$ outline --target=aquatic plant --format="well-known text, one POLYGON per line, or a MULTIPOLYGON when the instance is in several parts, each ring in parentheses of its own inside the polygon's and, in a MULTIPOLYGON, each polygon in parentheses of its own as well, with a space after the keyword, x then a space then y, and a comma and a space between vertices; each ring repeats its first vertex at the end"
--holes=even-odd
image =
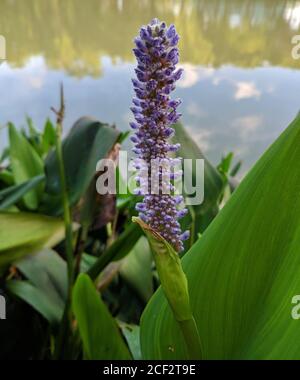
MULTIPOLYGON (((176 131, 175 141, 181 143, 180 156, 191 159, 205 159, 205 199, 201 205, 191 205, 183 223, 192 230, 183 259, 177 253, 182 247, 178 219, 186 211, 178 210, 179 199, 174 194, 176 160, 169 155, 180 146, 168 142, 173 133, 172 123, 178 120, 178 100, 171 100, 170 95, 181 72, 175 68, 178 61, 178 37, 174 27, 155 20, 143 29, 136 41, 135 53, 138 59, 137 77, 134 81, 136 96, 133 109, 136 120, 132 125, 136 133, 132 138, 139 159, 136 164, 149 175, 153 174, 151 160, 164 164, 172 180, 166 184, 159 168, 158 194, 149 194, 149 183, 140 174, 138 191, 145 199, 136 205, 137 197, 131 193, 96 195, 96 180, 102 172, 95 173, 98 161, 113 156, 127 135, 121 133, 114 127, 89 118, 80 118, 62 140, 64 106, 62 90, 56 126, 48 120, 42 132, 37 130, 28 118, 28 130, 19 130, 10 122, 8 126, 9 146, 0 156, 0 298, 8 321, 0 324, 1 344, 0 358, 51 359, 246 359, 300 359, 299 337, 300 239, 299 160, 300 115, 298 116, 258 161, 240 184, 232 180, 239 167, 231 168, 232 154, 225 156, 217 167, 208 162, 199 148, 178 122, 174 127, 176 131), (141 218, 133 217, 136 206, 141 218)), ((198 173, 191 167, 193 179, 198 173)), ((185 169, 185 177, 191 174, 185 169)))

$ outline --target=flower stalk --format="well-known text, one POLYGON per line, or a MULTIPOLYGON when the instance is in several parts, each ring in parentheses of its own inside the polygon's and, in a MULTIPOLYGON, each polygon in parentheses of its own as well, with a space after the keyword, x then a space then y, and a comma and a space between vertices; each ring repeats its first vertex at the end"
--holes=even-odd
POLYGON ((57 112, 53 107, 52 109, 57 116, 56 129, 56 150, 59 172, 60 180, 61 184, 62 200, 64 213, 65 231, 65 240, 67 261, 68 275, 69 292, 70 292, 74 281, 74 268, 73 245, 73 231, 68 193, 66 179, 63 156, 62 143, 62 125, 64 117, 65 112, 64 97, 63 88, 61 85, 60 102, 60 108, 57 112))
POLYGON ((189 231, 182 232, 178 220, 187 213, 187 209, 182 208, 183 199, 182 195, 175 195, 174 181, 182 175, 182 171, 176 171, 176 166, 181 163, 180 159, 171 157, 170 153, 175 152, 180 148, 180 144, 170 144, 169 139, 174 135, 174 130, 171 126, 178 121, 181 115, 176 111, 181 102, 179 99, 174 100, 170 98, 170 94, 175 88, 175 83, 181 77, 182 69, 175 69, 179 59, 178 45, 179 37, 173 25, 167 27, 165 23, 155 19, 148 25, 141 28, 140 34, 135 40, 136 47, 133 51, 137 60, 136 77, 132 80, 136 97, 133 98, 133 105, 131 109, 134 115, 135 121, 130 124, 135 133, 130 139, 134 144, 133 152, 139 157, 135 161, 135 166, 139 171, 136 181, 139 187, 135 193, 143 196, 143 201, 136 204, 136 209, 139 213, 139 217, 132 220, 138 223, 144 231, 149 241, 163 291, 184 338, 189 359, 202 359, 202 352, 198 329, 191 310, 187 278, 183 270, 178 253, 184 249, 183 241, 189 239, 189 231), (157 180, 153 181, 155 174, 157 180))
POLYGON ((62 127, 65 111, 63 86, 61 84, 60 97, 60 108, 57 112, 53 107, 52 110, 57 116, 56 125, 56 150, 59 173, 61 185, 61 191, 64 215, 65 231, 65 246, 67 261, 68 287, 68 293, 61 325, 56 344, 54 356, 56 359, 61 358, 66 354, 69 336, 68 335, 71 330, 72 317, 71 312, 71 300, 74 281, 74 262, 73 239, 73 230, 70 206, 65 172, 63 156, 62 141, 62 127))

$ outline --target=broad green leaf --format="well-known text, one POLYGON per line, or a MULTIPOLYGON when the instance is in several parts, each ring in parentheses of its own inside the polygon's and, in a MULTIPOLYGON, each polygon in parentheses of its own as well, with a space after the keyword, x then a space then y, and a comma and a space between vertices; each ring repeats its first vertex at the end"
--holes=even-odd
POLYGON ((67 267, 65 261, 54 251, 49 249, 45 249, 35 255, 31 255, 17 262, 15 265, 29 281, 22 281, 12 280, 7 283, 8 289, 33 307, 39 312, 52 324, 57 325, 60 321, 62 317, 67 296, 67 267))
POLYGON ((45 179, 45 175, 39 175, 21 184, 12 186, 0 191, 0 210, 4 210, 7 209, 18 202, 22 197, 32 189, 33 189, 37 186, 45 179))
MULTIPOLYGON (((300 153, 300 119, 298 116, 287 129, 267 151, 247 175, 224 207, 198 241, 184 257, 182 263, 190 285, 190 295, 192 308, 198 327, 203 347, 203 358, 208 359, 300 359, 300 336, 299 321, 292 318, 292 297, 300 293, 300 199, 299 195, 300 183, 299 167, 300 153)), ((149 359, 184 359, 186 355, 182 347, 183 343, 175 322, 160 289, 150 301, 142 318, 141 329, 141 340, 143 357, 149 359)))
POLYGON ((42 215, 21 212, 15 213, 0 212, 0 270, 4 269, 9 264, 27 255, 38 251, 45 247, 49 248, 54 246, 64 238, 65 232, 64 224, 63 220, 42 215))
MULTIPOLYGON (((63 142, 63 154, 66 177, 67 184, 69 191, 69 196, 71 205, 75 205, 86 191, 95 175, 97 162, 101 159, 106 158, 109 153, 118 139, 119 133, 116 129, 108 125, 92 119, 85 117, 80 119, 76 122, 63 142)), ((55 205, 48 206, 47 213, 53 215, 58 215, 62 213, 62 206, 59 197, 61 193, 61 187, 57 159, 56 150, 52 150, 49 154, 46 160, 46 192, 57 198, 55 205)))
POLYGON ((96 290, 92 281, 86 274, 80 274, 74 287, 73 294, 73 310, 77 321, 80 334, 83 344, 85 358, 91 360, 121 360, 132 359, 129 351, 123 339, 116 323, 96 290))
MULTIPOLYGON (((43 162, 33 147, 19 131, 15 128, 13 124, 9 124, 10 155, 10 160, 15 183, 16 185, 21 184, 35 177, 44 173, 43 162)), ((24 202, 27 208, 34 211, 38 206, 43 189, 42 183, 28 192, 24 197, 24 202)))
POLYGON ((120 270, 120 273, 122 277, 135 291, 140 297, 143 301, 147 302, 153 293, 153 279, 151 265, 152 267, 152 256, 148 241, 143 235, 137 242, 134 247, 128 255, 123 259, 120 270))

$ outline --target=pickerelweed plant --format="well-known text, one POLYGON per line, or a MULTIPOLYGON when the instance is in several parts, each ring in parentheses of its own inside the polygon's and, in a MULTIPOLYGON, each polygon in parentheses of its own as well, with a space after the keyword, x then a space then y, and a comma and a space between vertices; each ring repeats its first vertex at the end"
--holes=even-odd
POLYGON ((201 346, 197 328, 190 305, 187 280, 182 268, 178 252, 183 251, 183 241, 189 238, 189 231, 182 233, 178 219, 184 216, 188 210, 182 208, 183 197, 175 194, 174 180, 183 174, 175 168, 182 161, 178 158, 173 158, 169 155, 180 148, 180 144, 173 144, 168 141, 175 132, 171 125, 177 122, 181 115, 177 112, 177 108, 181 102, 170 98, 170 94, 175 88, 175 84, 182 74, 183 69, 175 69, 179 59, 179 52, 177 46, 179 37, 173 24, 167 27, 165 23, 153 18, 149 25, 141 28, 140 34, 135 40, 136 47, 133 51, 137 59, 138 64, 135 70, 137 78, 133 79, 133 84, 136 96, 133 100, 134 105, 131 109, 136 121, 131 123, 131 127, 136 133, 130 138, 135 145, 133 151, 138 157, 134 166, 140 171, 136 179, 139 187, 135 193, 143 196, 143 202, 137 203, 136 208, 139 213, 139 218, 134 218, 144 230, 149 240, 162 287, 185 341, 188 354, 191 359, 201 359, 201 346))
POLYGON ((171 125, 178 121, 181 115, 176 111, 181 102, 179 99, 174 100, 170 99, 170 94, 175 88, 175 83, 181 77, 183 69, 175 69, 179 59, 178 45, 179 37, 173 25, 167 27, 165 23, 154 18, 149 25, 141 28, 140 34, 135 40, 136 47, 134 51, 138 64, 135 70, 137 78, 132 80, 136 96, 133 100, 134 105, 131 109, 137 122, 131 122, 131 126, 135 131, 135 135, 130 138, 135 145, 133 152, 137 154, 140 160, 137 160, 135 165, 139 172, 137 179, 139 186, 136 193, 144 196, 143 202, 136 205, 140 218, 169 242, 178 253, 183 250, 183 241, 189 238, 189 231, 182 233, 178 219, 186 215, 187 209, 179 209, 183 201, 182 196, 173 194, 175 189, 172 181, 182 175, 182 171, 176 171, 176 167, 180 162, 180 158, 170 158, 170 152, 175 152, 180 148, 180 144, 171 144, 168 140, 175 133, 171 125), (153 178, 156 173, 158 175, 157 182, 153 185, 153 178))

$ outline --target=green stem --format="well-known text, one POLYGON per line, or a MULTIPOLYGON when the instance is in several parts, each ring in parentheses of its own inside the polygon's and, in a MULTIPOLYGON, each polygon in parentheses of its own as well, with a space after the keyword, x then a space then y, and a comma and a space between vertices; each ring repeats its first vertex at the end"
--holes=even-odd
POLYGON ((55 349, 54 358, 57 359, 64 357, 66 354, 66 350, 68 345, 69 333, 71 329, 71 305, 72 289, 74 281, 74 268, 73 241, 73 234, 71 214, 68 193, 63 158, 62 141, 62 127, 61 123, 57 123, 56 140, 56 149, 61 187, 61 193, 64 213, 65 233, 65 247, 67 262, 68 286, 68 293, 63 316, 60 327, 55 349))
POLYGON ((74 278, 74 267, 73 244, 73 233, 71 215, 67 188, 65 172, 63 158, 61 136, 61 132, 62 128, 60 124, 58 124, 57 127, 56 150, 57 154, 57 158, 59 167, 59 171, 61 186, 62 200, 64 213, 65 233, 65 244, 67 261, 68 275, 68 283, 69 295, 71 294, 74 278))
POLYGON ((191 319, 182 321, 178 321, 179 326, 183 335, 185 341, 188 354, 190 360, 198 360, 202 359, 202 350, 200 338, 197 326, 194 318, 192 317, 191 319))
POLYGON ((84 252, 86 242, 88 235, 89 227, 90 226, 85 223, 83 223, 81 229, 78 234, 74 257, 75 255, 75 271, 74 276, 76 277, 80 272, 80 265, 82 257, 83 252, 84 252))

